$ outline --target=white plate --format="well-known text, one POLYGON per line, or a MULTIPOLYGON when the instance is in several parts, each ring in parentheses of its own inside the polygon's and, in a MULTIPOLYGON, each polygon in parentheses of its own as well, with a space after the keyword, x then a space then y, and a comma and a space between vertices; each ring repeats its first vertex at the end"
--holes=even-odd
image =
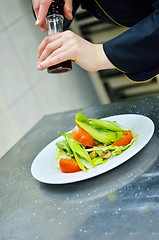
POLYGON ((154 130, 154 125, 151 119, 142 115, 134 114, 124 114, 103 118, 104 120, 115 121, 128 129, 132 129, 135 125, 136 127, 133 134, 139 134, 139 136, 131 146, 120 155, 111 157, 106 163, 98 166, 86 172, 81 171, 76 173, 63 173, 59 171, 55 165, 56 142, 65 138, 61 136, 52 142, 43 149, 37 156, 34 160, 31 167, 31 172, 34 178, 41 182, 51 184, 63 184, 75 182, 91 178, 106 172, 118 166, 123 163, 129 159, 142 149, 148 142, 151 138, 153 134, 154 130))

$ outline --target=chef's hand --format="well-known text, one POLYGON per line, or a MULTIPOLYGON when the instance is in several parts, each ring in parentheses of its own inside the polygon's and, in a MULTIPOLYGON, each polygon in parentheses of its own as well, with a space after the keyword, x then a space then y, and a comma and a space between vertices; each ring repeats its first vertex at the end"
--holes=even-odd
POLYGON ((82 38, 71 31, 69 30, 67 31, 53 34, 45 37, 45 38, 41 43, 38 48, 38 55, 39 61, 37 65, 38 70, 43 70, 51 66, 67 60, 71 60, 77 64, 81 67, 88 71, 92 71, 92 72, 104 69, 113 68, 115 68, 114 67, 105 55, 102 44, 94 44, 87 41, 82 38))
MULTIPOLYGON (((33 10, 34 8, 35 14, 37 19, 35 24, 38 26, 40 26, 42 31, 46 31, 47 29, 46 21, 45 20, 49 7, 52 2, 52 0, 32 0, 33 10)), ((67 19, 70 20, 73 18, 72 13, 72 0, 65 0, 64 10, 64 14, 67 19)))

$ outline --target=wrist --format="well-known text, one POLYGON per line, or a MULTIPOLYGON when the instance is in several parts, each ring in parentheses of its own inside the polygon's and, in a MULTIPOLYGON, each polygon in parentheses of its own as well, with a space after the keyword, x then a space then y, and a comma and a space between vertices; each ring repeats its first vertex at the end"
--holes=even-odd
POLYGON ((98 70, 111 69, 115 68, 114 66, 107 57, 105 53, 103 48, 103 44, 96 44, 97 50, 97 56, 98 62, 97 67, 98 65, 98 70))

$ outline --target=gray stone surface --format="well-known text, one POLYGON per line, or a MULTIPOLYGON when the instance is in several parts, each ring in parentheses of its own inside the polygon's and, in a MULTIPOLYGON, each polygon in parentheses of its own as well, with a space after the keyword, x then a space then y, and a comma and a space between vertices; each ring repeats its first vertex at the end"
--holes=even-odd
POLYGON ((144 115, 150 117, 153 121, 155 125, 155 132, 149 143, 137 154, 128 161, 114 169, 106 173, 88 180, 70 184, 56 185, 52 185, 41 183, 34 179, 31 174, 31 165, 35 157, 45 146, 59 136, 58 131, 62 132, 70 130, 74 127, 74 117, 78 110, 48 115, 42 119, 5 155, 0 160, 0 239, 3 240, 72 240, 108 240, 121 240, 125 239, 132 240, 159 240, 159 180, 158 182, 159 171, 159 96, 119 102, 113 104, 101 105, 81 110, 89 118, 98 118, 126 113, 135 113, 144 115))

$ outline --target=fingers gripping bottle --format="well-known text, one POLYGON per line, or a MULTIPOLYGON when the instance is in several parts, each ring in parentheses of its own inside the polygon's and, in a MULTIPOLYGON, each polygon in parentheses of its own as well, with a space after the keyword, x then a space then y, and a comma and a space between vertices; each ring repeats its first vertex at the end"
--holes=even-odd
MULTIPOLYGON (((63 31, 63 25, 64 15, 63 17, 64 0, 53 0, 49 8, 47 15, 48 34, 48 35, 63 31)), ((72 69, 72 64, 71 60, 67 60, 67 61, 62 62, 56 65, 54 65, 50 67, 47 68, 48 73, 61 73, 69 71, 73 70, 72 69)))

